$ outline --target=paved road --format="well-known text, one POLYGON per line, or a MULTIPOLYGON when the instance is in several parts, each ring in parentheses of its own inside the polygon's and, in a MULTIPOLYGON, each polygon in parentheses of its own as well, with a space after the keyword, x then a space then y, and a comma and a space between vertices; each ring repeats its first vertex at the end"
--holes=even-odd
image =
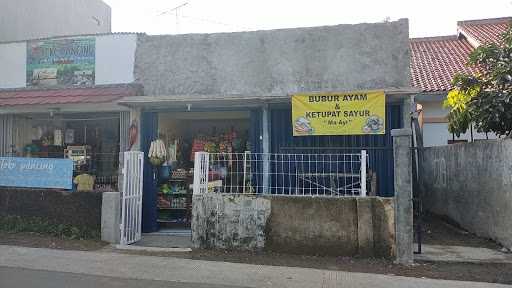
POLYGON ((172 281, 142 280, 121 278, 89 275, 61 272, 38 270, 19 268, 0 267, 0 288, 90 288, 94 287, 101 288, 105 287, 114 288, 206 288, 245 288, 241 286, 214 285, 195 283, 183 283, 172 281))
MULTIPOLYGON (((192 286, 175 286, 180 287, 206 287, 247 287, 262 288, 266 287, 293 288, 359 288, 363 287, 382 288, 407 288, 411 287, 420 288, 484 288, 511 287, 506 285, 470 282, 423 279, 393 276, 302 268, 269 266, 205 261, 164 257, 157 257, 130 255, 102 251, 96 252, 69 251, 46 249, 5 246, 0 245, 0 267, 6 267, 15 268, 20 273, 26 269, 47 271, 49 275, 41 271, 37 277, 46 277, 51 280, 52 275, 82 277, 100 281, 105 278, 114 279, 136 285, 138 280, 132 283, 132 279, 142 279, 147 280, 154 285, 169 284, 168 286, 153 286, 157 287, 172 287, 181 283, 186 283, 192 286)), ((82 286, 85 287, 102 287, 102 285, 82 286)), ((66 276, 58 281, 67 281, 66 276)), ((61 288, 58 284, 50 288, 61 288)), ((30 281, 30 278, 24 279, 20 277, 23 281, 30 281)), ((13 287, 24 287, 19 284, 13 287)), ((143 285, 144 288, 152 286, 143 285)))

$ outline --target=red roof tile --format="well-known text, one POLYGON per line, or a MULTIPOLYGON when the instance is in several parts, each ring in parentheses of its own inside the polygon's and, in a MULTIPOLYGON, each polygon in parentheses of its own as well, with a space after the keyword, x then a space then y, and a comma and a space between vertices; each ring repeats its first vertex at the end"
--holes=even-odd
POLYGON ((446 91, 451 88, 451 81, 455 73, 472 73, 476 70, 466 66, 470 52, 476 48, 471 45, 479 45, 492 42, 497 43, 501 42, 501 34, 506 31, 507 27, 511 23, 512 17, 464 21, 458 22, 458 28, 459 36, 444 36, 438 37, 416 38, 410 40, 411 60, 411 85, 426 92, 446 91))
POLYGON ((123 97, 140 95, 140 86, 127 84, 125 85, 110 85, 91 87, 52 89, 37 89, 39 90, 29 89, 0 90, 0 106, 35 105, 60 104, 99 103, 110 103, 123 97))
POLYGON ((416 38, 410 40, 411 58, 411 85, 421 89, 425 92, 446 91, 451 88, 451 81, 454 74, 460 72, 473 73, 473 70, 466 66, 469 54, 474 48, 464 39, 458 39, 457 36, 444 36, 440 37, 416 38))
POLYGON ((458 29, 460 33, 469 38, 471 38, 478 42, 479 45, 490 43, 498 43, 502 41, 502 37, 501 36, 506 30, 511 23, 512 17, 505 17, 503 18, 488 19, 476 20, 462 21, 458 22, 458 29))

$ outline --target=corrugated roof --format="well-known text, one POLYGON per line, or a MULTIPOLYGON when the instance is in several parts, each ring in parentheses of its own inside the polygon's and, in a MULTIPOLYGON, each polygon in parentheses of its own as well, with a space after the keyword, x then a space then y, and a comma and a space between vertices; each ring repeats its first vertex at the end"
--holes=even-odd
POLYGON ((139 32, 110 32, 108 33, 96 33, 88 34, 66 35, 54 36, 50 37, 36 38, 20 40, 12 41, 0 41, 0 44, 18 43, 22 42, 39 41, 53 39, 61 39, 79 37, 86 37, 105 36, 126 35, 145 35, 145 33, 139 32))
POLYGON ((28 89, 22 89, 0 90, 0 107, 5 106, 32 105, 65 104, 100 103, 111 103, 124 97, 140 95, 142 90, 141 85, 131 84, 125 84, 121 85, 106 85, 91 87, 68 88, 28 89))

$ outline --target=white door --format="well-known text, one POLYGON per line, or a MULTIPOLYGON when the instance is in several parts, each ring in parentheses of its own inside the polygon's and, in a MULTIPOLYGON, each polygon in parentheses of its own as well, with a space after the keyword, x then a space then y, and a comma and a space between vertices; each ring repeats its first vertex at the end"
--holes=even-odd
POLYGON ((143 152, 124 152, 123 181, 121 219, 121 230, 120 245, 126 245, 134 243, 141 239, 142 211, 143 178, 144 153, 143 152))

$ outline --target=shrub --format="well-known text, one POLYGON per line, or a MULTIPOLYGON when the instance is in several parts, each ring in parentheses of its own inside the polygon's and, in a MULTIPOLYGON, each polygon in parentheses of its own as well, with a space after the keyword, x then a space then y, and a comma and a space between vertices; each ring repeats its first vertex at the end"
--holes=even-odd
POLYGON ((50 221, 42 218, 36 217, 3 216, 5 217, 0 217, 0 231, 12 233, 29 232, 33 232, 35 233, 49 235, 66 239, 99 239, 99 232, 88 229, 83 229, 71 225, 56 223, 50 221))

